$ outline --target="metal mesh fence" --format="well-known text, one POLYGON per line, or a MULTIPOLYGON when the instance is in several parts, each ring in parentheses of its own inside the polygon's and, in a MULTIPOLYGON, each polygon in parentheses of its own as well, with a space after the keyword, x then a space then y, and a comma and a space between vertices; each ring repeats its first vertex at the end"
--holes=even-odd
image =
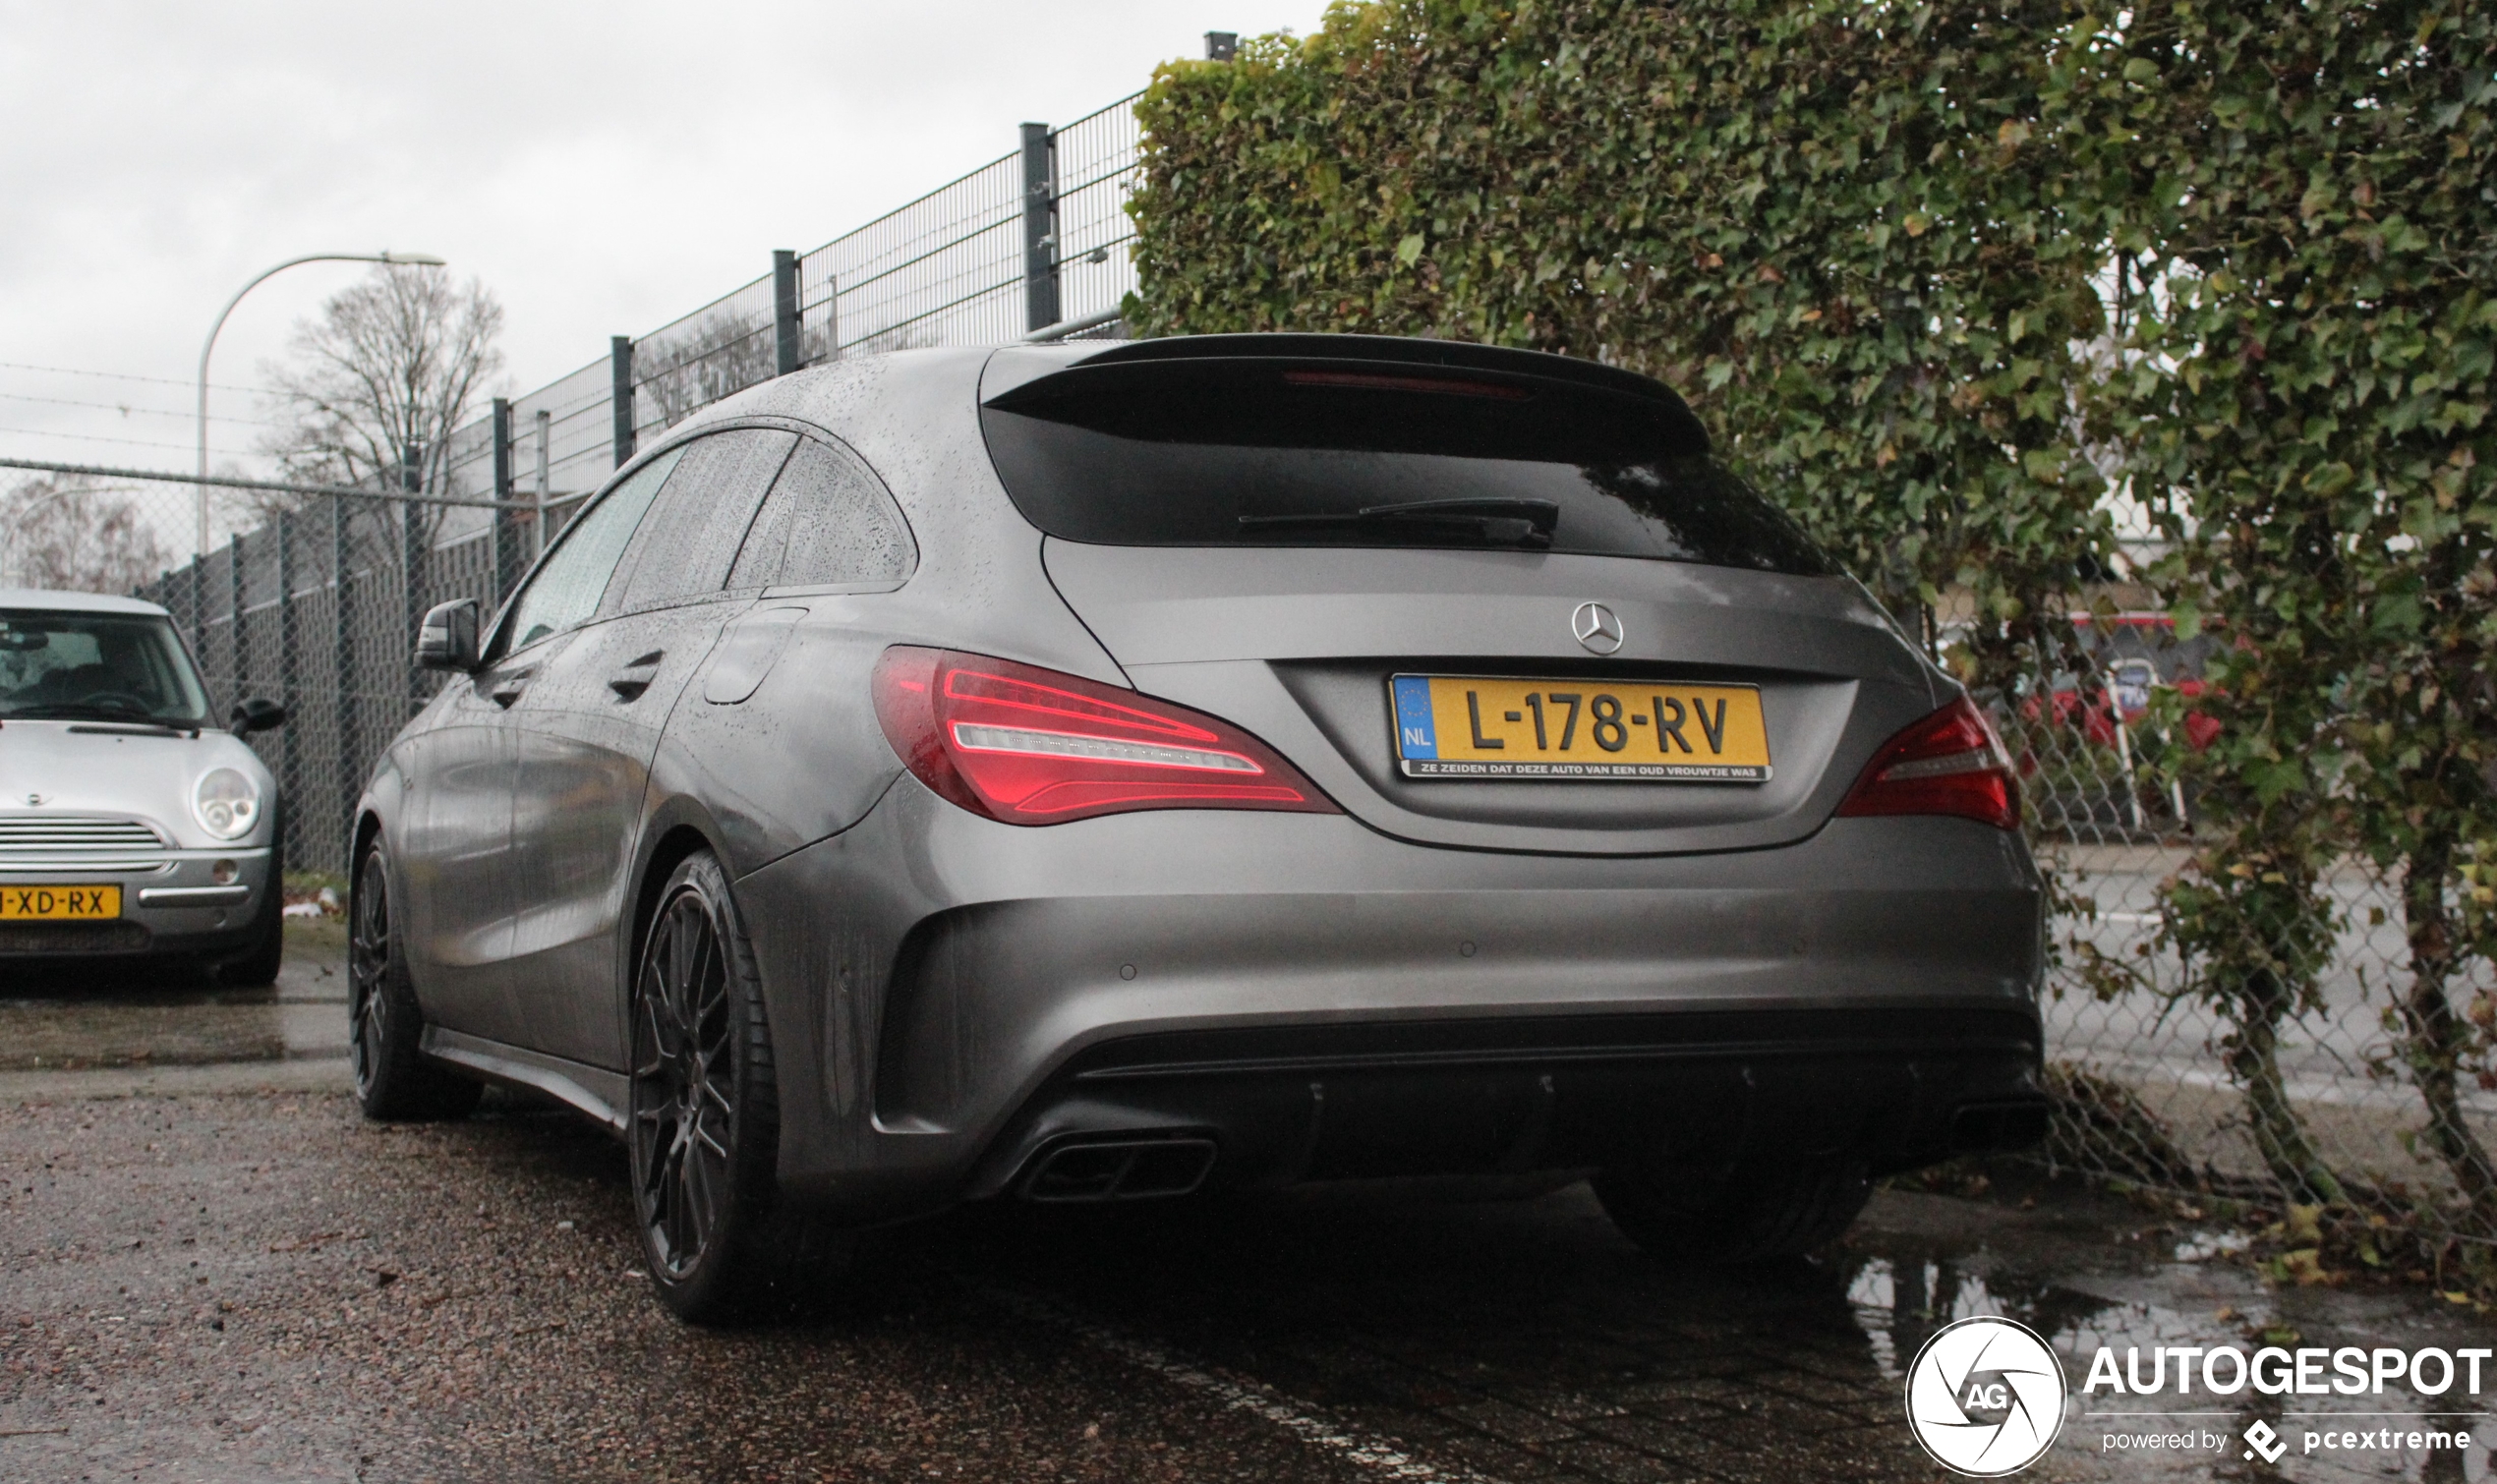
POLYGON ((633 342, 633 425, 637 442, 656 435, 698 409, 776 375, 776 320, 772 279, 768 274, 633 342))
MULTIPOLYGON (((1140 171, 1140 128, 1132 99, 1123 100, 1056 131, 1054 154, 1056 216, 1055 231, 1062 319, 1075 322, 1117 310, 1135 283, 1131 247, 1136 232, 1126 207, 1140 171)), ((1085 334, 1116 334, 1115 325, 1085 334)))
POLYGON ((1029 329, 1023 318, 1024 276, 1023 193, 1018 156, 1008 154, 800 257, 801 302, 817 334, 843 355, 948 344, 1000 343, 1017 338, 1029 329))
MULTIPOLYGON (((2166 735, 2149 702, 2163 688, 2192 693, 2200 684, 2198 643, 2178 644, 2163 618, 2133 615, 2081 625, 2091 664, 1996 704, 1996 715, 2022 774, 2034 844, 2063 898, 2053 925, 2054 966, 2045 1009, 2049 1085, 2060 1107, 2045 1158, 2055 1165, 2193 1198, 2230 1197, 2271 1210, 2294 1246, 2297 1206, 2351 1212, 2343 1245, 2361 1262, 2441 1267, 2460 1245, 2484 1247, 2496 1234, 2472 1202, 2472 1164, 2497 1136, 2497 1079, 2461 1067, 2451 1102, 2431 1095, 2448 1059, 2423 1055, 2414 1019, 2421 992, 2400 877, 2355 854, 2345 855, 2319 882, 2305 922, 2318 933, 2315 951, 2294 954, 2269 942, 2211 943, 2185 929, 2176 896, 2211 829, 2189 782, 2169 765, 2209 737, 2166 735), (2271 963, 2275 993, 2250 993, 2230 966, 2271 963)), ((2497 977, 2484 960, 2427 964, 2437 997, 2466 1016, 2497 1001, 2497 977)))
MULTIPOLYGON (((110 557, 75 552, 62 568, 7 572, 6 581, 131 592, 166 605, 196 650, 220 711, 251 695, 285 704, 290 724, 252 739, 279 776, 288 806, 288 860, 298 869, 344 871, 346 818, 377 755, 434 688, 410 663, 417 621, 428 604, 471 596, 492 611, 573 508, 610 476, 622 454, 709 404, 775 376, 789 356, 799 365, 921 346, 1009 342, 1029 333, 1035 261, 1057 282, 1067 319, 1114 311, 1133 283, 1124 203, 1137 168, 1132 95, 1046 136, 1048 172, 1032 180, 1022 151, 1007 154, 795 259, 793 314, 784 314, 775 275, 767 274, 631 342, 623 371, 630 401, 617 418, 617 359, 607 356, 508 403, 503 419, 479 418, 451 433, 428 493, 481 504, 416 504, 387 495, 316 497, 281 515, 246 514, 244 534, 180 568, 142 581, 170 558, 145 542, 110 557), (1026 212, 1035 185, 1046 211, 1026 212)), ((192 490, 168 484, 99 486, 81 485, 89 525, 145 533, 189 530, 192 490)), ((1115 320, 1085 333, 1120 334, 1115 320)))
MULTIPOLYGON (((218 712, 250 696, 275 698, 288 708, 288 724, 250 739, 278 778, 285 805, 287 861, 296 869, 337 870, 347 856, 347 821, 374 758, 439 683, 412 666, 412 618, 433 603, 465 597, 494 600, 495 531, 443 537, 451 507, 377 497, 332 496, 275 516, 192 564, 138 587, 134 595, 166 606, 192 646, 218 712)), ((499 539, 519 541, 522 528, 506 522, 499 539)), ((188 504, 188 495, 167 487, 160 497, 188 504)))

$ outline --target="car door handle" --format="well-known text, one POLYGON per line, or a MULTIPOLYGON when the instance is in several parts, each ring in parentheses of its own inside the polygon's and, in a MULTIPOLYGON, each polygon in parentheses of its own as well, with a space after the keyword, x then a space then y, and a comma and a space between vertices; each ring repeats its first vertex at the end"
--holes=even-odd
POLYGON ((665 652, 653 652, 630 661, 608 679, 609 688, 623 701, 628 703, 639 698, 651 685, 665 652))
POLYGON ((534 669, 522 669, 494 677, 489 684, 486 695, 499 707, 508 710, 521 697, 534 674, 534 669))

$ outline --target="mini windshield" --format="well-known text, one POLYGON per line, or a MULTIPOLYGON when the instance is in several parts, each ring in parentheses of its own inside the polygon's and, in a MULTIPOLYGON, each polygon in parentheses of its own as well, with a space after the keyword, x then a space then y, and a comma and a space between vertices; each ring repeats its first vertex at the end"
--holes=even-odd
POLYGON ((0 719, 38 718, 154 723, 190 728, 207 724, 207 699, 191 662, 165 617, 140 614, 0 609, 0 719))

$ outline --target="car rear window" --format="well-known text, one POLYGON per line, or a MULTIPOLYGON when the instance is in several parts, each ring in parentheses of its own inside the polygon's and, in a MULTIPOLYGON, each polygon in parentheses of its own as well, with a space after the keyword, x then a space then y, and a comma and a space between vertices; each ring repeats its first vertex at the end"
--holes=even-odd
POLYGON ((983 405, 983 431, 1003 485, 1023 516, 1046 533, 1073 541, 1115 545, 1397 546, 1540 550, 1695 562, 1816 576, 1836 570, 1790 520, 1709 454, 1704 436, 1679 403, 1532 374, 1366 362, 1205 359, 1075 367, 1012 389, 983 405))

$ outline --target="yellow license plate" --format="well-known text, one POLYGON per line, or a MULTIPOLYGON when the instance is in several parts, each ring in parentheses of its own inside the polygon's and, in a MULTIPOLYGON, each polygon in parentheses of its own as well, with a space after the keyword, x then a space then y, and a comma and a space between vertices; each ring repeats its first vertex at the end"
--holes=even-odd
POLYGON ((0 885, 0 920, 79 920, 115 919, 121 915, 121 887, 117 885, 0 885))
POLYGON ((1771 777, 1771 758, 1759 691, 1750 686, 1398 675, 1391 679, 1400 764, 1407 777, 1764 783, 1771 777))

